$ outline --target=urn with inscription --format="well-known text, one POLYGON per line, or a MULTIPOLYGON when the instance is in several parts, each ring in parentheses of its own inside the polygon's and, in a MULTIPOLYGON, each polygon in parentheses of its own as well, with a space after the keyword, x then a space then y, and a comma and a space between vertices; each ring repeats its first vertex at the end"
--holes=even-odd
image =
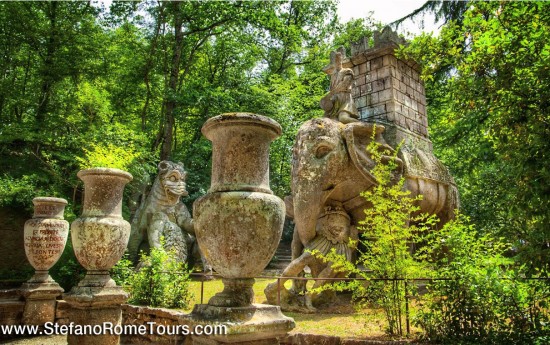
POLYGON ((33 199, 34 209, 34 213, 33 218, 27 221, 24 226, 24 243, 26 255, 30 263, 36 270, 35 274, 28 283, 52 283, 53 281, 49 275, 48 270, 58 261, 62 254, 66 244, 69 230, 69 224, 64 218, 64 211, 67 201, 61 198, 47 197, 38 197, 33 199))
POLYGON ((86 277, 78 285, 84 287, 111 287, 116 286, 115 282, 110 278, 109 271, 123 255, 128 243, 130 232, 130 224, 122 218, 122 205, 123 191, 126 184, 132 180, 132 174, 121 170, 109 168, 92 168, 79 171, 77 175, 84 183, 84 199, 82 215, 71 224, 71 238, 76 258, 87 271, 86 277))

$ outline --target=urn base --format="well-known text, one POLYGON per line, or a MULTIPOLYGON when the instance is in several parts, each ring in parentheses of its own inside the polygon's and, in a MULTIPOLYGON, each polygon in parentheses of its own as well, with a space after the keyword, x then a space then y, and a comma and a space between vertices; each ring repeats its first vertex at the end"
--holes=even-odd
MULTIPOLYGON (((104 325, 108 325, 112 327, 120 326, 122 322, 122 313, 121 304, 127 302, 128 294, 120 287, 86 287, 76 286, 70 292, 63 295, 63 299, 70 305, 69 320, 75 324, 84 327, 88 325, 92 328, 100 329, 104 325)), ((120 344, 120 335, 112 332, 106 332, 104 333, 98 333, 81 335, 71 334, 67 336, 67 341, 68 345, 116 345, 120 344)))
POLYGON ((39 285, 44 284, 54 284, 58 286, 54 279, 49 275, 49 271, 47 270, 36 270, 35 273, 25 284, 39 285))
POLYGON ((224 285, 224 290, 218 293, 209 300, 208 305, 222 307, 243 307, 250 306, 254 300, 254 296, 253 285, 255 281, 253 278, 240 278, 242 279, 221 278, 224 285))
POLYGON ((271 305, 255 304, 245 307, 228 308, 202 304, 196 305, 191 314, 191 324, 195 326, 198 325, 210 325, 214 322, 218 325, 223 325, 227 328, 225 334, 220 334, 208 336, 193 336, 193 345, 212 344, 275 344, 279 344, 278 338, 282 337, 295 327, 295 323, 293 319, 283 315, 281 312, 280 307, 271 305))
POLYGON ((54 322, 55 320, 57 298, 62 295, 63 289, 53 280, 49 282, 28 282, 22 285, 20 292, 25 301, 25 306, 22 318, 22 324, 43 326, 47 322, 54 322))

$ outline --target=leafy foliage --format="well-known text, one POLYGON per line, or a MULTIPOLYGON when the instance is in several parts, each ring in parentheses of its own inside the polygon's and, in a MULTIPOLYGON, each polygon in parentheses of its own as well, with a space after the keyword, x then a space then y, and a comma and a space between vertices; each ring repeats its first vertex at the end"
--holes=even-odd
POLYGON ((410 46, 403 49, 404 56, 420 61, 424 67, 423 76, 427 84, 431 133, 438 155, 452 170, 460 190, 464 213, 470 216, 480 230, 511 241, 520 261, 533 269, 547 267, 550 263, 550 212, 549 138, 550 134, 549 82, 550 78, 550 14, 548 2, 470 2, 461 21, 451 21, 442 28, 439 37, 423 35, 415 39, 410 46))
POLYGON ((344 257, 334 251, 322 259, 332 262, 333 268, 344 271, 348 276, 353 274, 366 280, 366 284, 360 280, 340 282, 331 287, 340 290, 348 289, 352 291, 354 300, 360 308, 372 303, 383 308, 388 323, 387 330, 390 335, 404 335, 404 322, 407 294, 413 293, 410 279, 425 276, 427 272, 427 266, 421 261, 416 260, 410 246, 421 240, 421 235, 431 229, 436 223, 436 217, 418 213, 417 201, 421 200, 421 196, 411 197, 411 192, 404 189, 404 177, 396 180, 397 152, 393 153, 387 151, 374 140, 375 131, 373 131, 373 138, 367 149, 372 158, 376 163, 372 173, 378 184, 361 194, 372 207, 365 209, 365 219, 361 222, 359 243, 349 244, 358 247, 357 263, 351 263, 344 257))
POLYGON ((132 264, 130 260, 124 258, 117 263, 112 271, 113 279, 120 285, 124 286, 130 293, 129 303, 152 306, 152 307, 183 308, 187 307, 192 297, 189 292, 189 272, 185 263, 178 261, 174 250, 166 251, 162 246, 158 248, 152 248, 149 255, 142 253, 141 259, 141 268, 136 271, 132 268, 132 264))
POLYGON ((189 184, 191 202, 206 191, 209 183, 209 143, 201 136, 200 127, 210 117, 229 111, 250 111, 276 118, 283 125, 285 136, 277 142, 271 162, 275 190, 283 197, 288 191, 289 157, 295 130, 305 119, 320 115, 317 98, 326 92, 327 79, 320 71, 325 62, 336 22, 334 3, 307 1, 262 2, 164 2, 143 1, 127 4, 113 1, 109 12, 85 2, 23 3, 0 3, 0 53, 5 57, 0 64, 0 187, 2 204, 27 208, 37 191, 69 199, 72 210, 78 211, 81 186, 75 174, 80 168, 96 165, 124 168, 134 175, 129 196, 140 191, 159 160, 166 158, 183 162, 190 173, 189 184))
POLYGON ((85 158, 77 157, 77 160, 80 164, 80 169, 86 169, 96 167, 101 167, 114 168, 124 170, 128 170, 133 161, 137 157, 137 153, 131 148, 126 147, 124 148, 119 147, 112 144, 108 144, 104 147, 92 143, 90 150, 84 148, 85 158))
POLYGON ((420 309, 414 321, 424 329, 428 340, 445 343, 449 342, 469 344, 501 344, 505 342, 513 344, 541 344, 548 340, 550 335, 548 301, 550 294, 549 281, 537 280, 538 275, 526 280, 524 268, 511 269, 512 260, 503 256, 508 247, 501 239, 493 238, 489 235, 480 235, 467 217, 459 214, 457 218, 448 223, 439 231, 430 233, 425 237, 427 244, 423 249, 424 258, 430 261, 437 280, 428 285, 429 294, 421 297, 420 309))
POLYGON ((424 329, 427 340, 444 343, 483 344, 500 344, 504 342, 541 344, 548 340, 550 315, 547 303, 550 291, 547 279, 537 280, 548 276, 541 272, 529 277, 525 266, 514 268, 512 259, 504 255, 511 247, 504 239, 478 233, 467 217, 459 213, 439 230, 435 230, 437 218, 418 213, 419 209, 415 204, 421 197, 413 198, 403 188, 403 179, 396 183, 394 175, 396 164, 382 159, 383 152, 373 139, 368 149, 377 164, 372 172, 379 184, 361 195, 373 206, 366 210, 361 233, 357 263, 351 263, 334 251, 321 258, 332 263, 333 268, 363 278, 366 282, 359 280, 340 282, 324 288, 339 290, 351 290, 355 301, 360 307, 373 303, 384 310, 388 324, 388 333, 402 335, 406 298, 415 293, 416 284, 413 279, 435 278, 428 285, 428 294, 417 297, 419 309, 414 319, 417 325, 424 329), (412 254, 411 245, 417 250, 412 254))

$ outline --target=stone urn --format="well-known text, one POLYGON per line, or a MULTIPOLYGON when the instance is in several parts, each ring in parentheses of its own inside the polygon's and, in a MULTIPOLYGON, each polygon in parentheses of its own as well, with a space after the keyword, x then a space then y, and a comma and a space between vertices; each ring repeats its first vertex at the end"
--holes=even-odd
POLYGON ((53 280, 49 275, 48 270, 58 261, 62 254, 66 244, 69 230, 69 224, 64 218, 64 211, 67 201, 61 198, 47 197, 38 197, 33 199, 34 209, 34 213, 33 218, 27 221, 24 226, 24 240, 25 252, 30 264, 34 267, 36 271, 34 275, 27 283, 33 284, 34 283, 38 284, 42 283, 55 284, 53 280))
POLYGON ((131 174, 121 170, 109 168, 93 168, 79 171, 77 175, 84 183, 84 199, 82 215, 71 224, 71 238, 76 258, 87 271, 85 278, 77 285, 81 287, 112 287, 116 286, 115 282, 110 278, 109 271, 122 257, 128 243, 130 232, 130 224, 122 218, 122 202, 124 186, 133 179, 131 174))
POLYGON ((246 307, 252 305, 254 294, 252 288, 254 281, 253 277, 260 275, 271 259, 281 238, 285 214, 285 206, 283 201, 272 193, 269 186, 269 143, 281 134, 281 126, 273 120, 263 116, 247 113, 229 113, 210 118, 202 128, 202 132, 212 143, 213 149, 211 186, 207 194, 197 200, 194 204, 194 216, 197 241, 207 260, 222 277, 225 289, 210 299, 207 305, 221 307, 246 307))

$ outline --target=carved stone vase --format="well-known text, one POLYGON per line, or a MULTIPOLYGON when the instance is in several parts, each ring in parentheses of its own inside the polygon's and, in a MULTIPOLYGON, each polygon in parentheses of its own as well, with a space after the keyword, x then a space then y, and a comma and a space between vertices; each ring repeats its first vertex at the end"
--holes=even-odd
POLYGON ((123 255, 129 240, 130 230, 130 224, 122 218, 122 201, 124 186, 132 180, 132 174, 121 170, 108 168, 93 168, 79 171, 77 175, 84 183, 84 199, 82 215, 71 224, 71 237, 75 255, 80 263, 87 271, 86 277, 77 285, 83 287, 112 287, 116 286, 115 282, 110 278, 109 271, 123 255))
POLYGON ((24 242, 26 255, 30 263, 36 270, 34 276, 26 283, 31 284, 44 284, 42 283, 57 285, 49 275, 48 271, 60 258, 66 245, 69 229, 69 224, 64 218, 64 211, 67 201, 61 198, 45 197, 38 197, 33 199, 34 209, 34 213, 33 218, 27 221, 24 226, 24 242))
POLYGON ((48 271, 60 258, 65 247, 69 231, 69 223, 63 219, 64 209, 67 204, 65 199, 49 197, 38 197, 33 199, 34 209, 33 218, 27 221, 24 226, 24 242, 26 255, 30 263, 36 271, 33 277, 22 285, 20 292, 25 301, 23 313, 21 320, 22 324, 42 326, 47 322, 55 321, 56 305, 56 299, 63 293, 63 289, 50 277, 48 271))
POLYGON ((254 294, 252 288, 254 281, 252 277, 260 275, 271 259, 281 238, 285 214, 284 202, 272 193, 269 186, 269 143, 281 134, 281 126, 273 120, 263 116, 247 113, 229 113, 210 118, 202 128, 202 133, 212 142, 213 150, 211 187, 207 194, 197 200, 194 204, 195 229, 198 243, 206 258, 221 276, 224 284, 224 290, 213 297, 208 302, 209 306, 228 307, 245 307, 252 305, 254 294))

